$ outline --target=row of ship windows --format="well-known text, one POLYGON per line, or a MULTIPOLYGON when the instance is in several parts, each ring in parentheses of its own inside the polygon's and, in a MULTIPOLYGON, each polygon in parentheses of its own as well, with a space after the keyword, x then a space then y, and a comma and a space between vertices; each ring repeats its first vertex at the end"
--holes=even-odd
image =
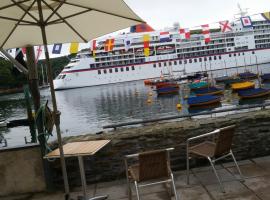
MULTIPOLYGON (((114 72, 116 72, 117 74, 118 71, 123 72, 125 71, 124 68, 124 67, 120 67, 122 68, 114 68, 114 72)), ((104 69, 103 72, 105 74, 107 74, 107 72, 109 73, 113 73, 113 69, 112 68, 107 71, 107 70, 108 69, 104 69)), ((102 74, 102 70, 98 70, 98 74, 102 74)), ((135 67, 133 66, 131 66, 131 71, 132 70, 135 70, 135 67)), ((127 71, 129 71, 130 69, 129 67, 125 67, 126 70, 127 71)))
MULTIPOLYGON (((209 61, 213 60, 217 60, 217 59, 221 60, 222 58, 222 57, 220 54, 219 56, 215 56, 211 57, 211 56, 207 58, 208 57, 204 57, 204 59, 200 58, 197 59, 197 58, 185 60, 179 60, 179 63, 180 65, 184 63, 185 64, 194 62, 195 63, 209 60, 209 61)), ((169 61, 168 64, 168 66, 172 66, 172 64, 177 65, 177 61, 169 61)), ((234 56, 235 58, 238 54, 238 56, 241 56, 241 53, 236 53, 232 54, 229 54, 229 58, 230 57, 234 56)), ((153 66, 155 69, 157 66, 157 64, 160 68, 162 65, 162 63, 157 63, 159 64, 154 63, 153 66)), ((163 65, 166 66, 167 66, 167 62, 163 62, 163 65)), ((255 54, 254 50, 253 52, 252 50, 252 54, 255 54)), ((242 51, 242 55, 245 55, 244 51, 243 53, 242 51)))

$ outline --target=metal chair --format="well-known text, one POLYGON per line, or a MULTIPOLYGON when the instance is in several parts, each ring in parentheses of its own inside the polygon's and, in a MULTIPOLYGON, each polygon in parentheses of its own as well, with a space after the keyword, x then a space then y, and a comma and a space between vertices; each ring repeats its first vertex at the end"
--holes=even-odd
POLYGON ((235 164, 240 176, 240 179, 243 180, 243 178, 242 174, 238 165, 231 149, 233 134, 234 136, 235 125, 231 125, 220 129, 218 129, 212 132, 193 137, 188 139, 187 142, 187 158, 186 156, 187 164, 187 184, 189 184, 189 163, 190 155, 195 156, 204 157, 208 159, 218 181, 222 192, 226 192, 225 191, 215 167, 215 162, 216 162, 229 156, 231 156, 235 164), (199 139, 200 140, 203 138, 208 138, 213 136, 212 141, 205 141, 195 145, 191 146, 190 147, 190 143, 195 141, 199 139))
POLYGON ((137 199, 140 200, 139 188, 152 185, 164 183, 171 183, 171 188, 174 194, 176 200, 178 200, 173 174, 170 167, 170 160, 169 151, 173 151, 173 148, 168 148, 170 149, 152 151, 135 154, 125 156, 125 162, 127 181, 127 188, 129 200, 132 198, 131 185, 132 180, 134 182, 136 191, 137 199), (132 158, 136 158, 137 162, 133 165, 129 165, 129 160, 132 158))

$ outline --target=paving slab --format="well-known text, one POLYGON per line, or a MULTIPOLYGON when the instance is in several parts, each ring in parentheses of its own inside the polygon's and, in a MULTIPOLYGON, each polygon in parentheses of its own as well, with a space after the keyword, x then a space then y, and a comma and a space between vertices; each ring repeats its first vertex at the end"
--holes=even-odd
MULTIPOLYGON (((249 164, 253 164, 254 162, 251 160, 239 160, 241 161, 237 161, 237 164, 240 166, 249 164)), ((230 167, 234 167, 235 165, 235 163, 233 162, 225 162, 227 163, 222 163, 222 166, 226 168, 230 167)))
MULTIPOLYGON (((209 185, 218 183, 218 181, 215 175, 213 170, 211 171, 206 171, 194 173, 195 177, 199 180, 201 184, 205 185, 209 185)), ((230 172, 225 169, 218 169, 217 172, 222 182, 223 181, 230 181, 235 180, 235 178, 230 172)))
POLYGON ((257 177, 248 179, 245 180, 244 184, 259 197, 263 200, 269 200, 270 198, 270 176, 265 176, 261 177, 257 177))
POLYGON ((209 195, 205 189, 201 186, 198 185, 190 187, 189 188, 185 188, 177 189, 178 195, 180 196, 180 200, 213 200, 209 195))
MULTIPOLYGON (((244 178, 250 178, 254 177, 263 176, 269 174, 269 171, 264 170, 264 169, 255 163, 253 163, 249 164, 240 166, 240 169, 242 173, 244 178)), ((229 168, 225 168, 229 171, 236 177, 239 178, 239 174, 236 167, 227 167, 229 168)))
MULTIPOLYGON (((210 162, 208 166, 192 168, 190 169, 194 172, 200 172, 211 171, 212 169, 211 165, 210 167, 210 162)), ((221 165, 215 165, 216 169, 219 170, 217 169, 221 169, 224 167, 221 165)))
POLYGON ((265 170, 269 172, 270 175, 270 156, 266 156, 264 157, 263 157, 252 159, 253 161, 254 162, 265 170))
POLYGON ((186 173, 177 174, 176 172, 174 175, 174 177, 176 188, 182 187, 180 188, 187 187, 191 187, 195 185, 199 185, 200 184, 199 180, 195 177, 193 173, 191 171, 189 178, 189 184, 187 184, 187 178, 186 173))
POLYGON ((215 200, 232 199, 242 199, 253 198, 254 194, 252 191, 251 191, 244 185, 241 182, 237 181, 228 181, 222 183, 224 187, 225 191, 225 193, 221 192, 219 185, 220 184, 205 185, 207 186, 205 186, 207 190, 215 200))

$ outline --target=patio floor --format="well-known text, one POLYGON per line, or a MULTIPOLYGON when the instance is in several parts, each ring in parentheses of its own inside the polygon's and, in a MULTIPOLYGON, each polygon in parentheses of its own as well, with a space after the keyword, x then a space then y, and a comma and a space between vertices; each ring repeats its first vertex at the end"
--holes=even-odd
MULTIPOLYGON (((270 156, 267 156, 254 159, 241 161, 238 162, 242 171, 245 181, 241 182, 236 178, 239 178, 233 163, 225 163, 217 166, 218 172, 221 177, 226 193, 221 192, 217 181, 210 167, 192 168, 190 185, 186 185, 186 180, 185 171, 180 171, 174 172, 176 184, 179 200, 218 200, 222 199, 239 200, 270 200, 270 156)), ((107 194, 110 195, 108 199, 115 200, 124 200, 128 199, 126 193, 126 183, 124 179, 112 182, 99 183, 88 186, 88 191, 89 197, 107 194)), ((141 188, 141 200, 163 200, 174 199, 174 197, 170 198, 165 188, 161 185, 158 185, 141 188)), ((25 195, 10 197, 0 198, 0 200, 13 200, 17 199, 40 200, 60 200, 64 199, 63 193, 57 192, 59 193, 40 193, 29 195, 25 195)), ((75 188, 77 189, 70 194, 73 199, 77 199, 77 195, 81 194, 80 192, 80 188, 75 188)), ((137 199, 134 195, 132 199, 137 199)), ((134 189, 132 194, 135 195, 134 189)))

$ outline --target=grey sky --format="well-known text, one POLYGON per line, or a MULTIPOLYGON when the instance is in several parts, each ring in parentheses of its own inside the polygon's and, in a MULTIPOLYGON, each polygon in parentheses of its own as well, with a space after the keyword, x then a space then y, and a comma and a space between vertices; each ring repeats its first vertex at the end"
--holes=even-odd
POLYGON ((239 12, 237 5, 238 2, 242 8, 249 8, 248 10, 249 14, 261 13, 262 12, 270 11, 270 4, 269 0, 165 0, 167 1, 159 0, 125 0, 126 3, 142 18, 147 22, 155 29, 161 29, 165 27, 170 27, 175 22, 179 22, 182 27, 192 27, 213 22, 224 20, 229 20, 233 19, 234 15, 239 12))

